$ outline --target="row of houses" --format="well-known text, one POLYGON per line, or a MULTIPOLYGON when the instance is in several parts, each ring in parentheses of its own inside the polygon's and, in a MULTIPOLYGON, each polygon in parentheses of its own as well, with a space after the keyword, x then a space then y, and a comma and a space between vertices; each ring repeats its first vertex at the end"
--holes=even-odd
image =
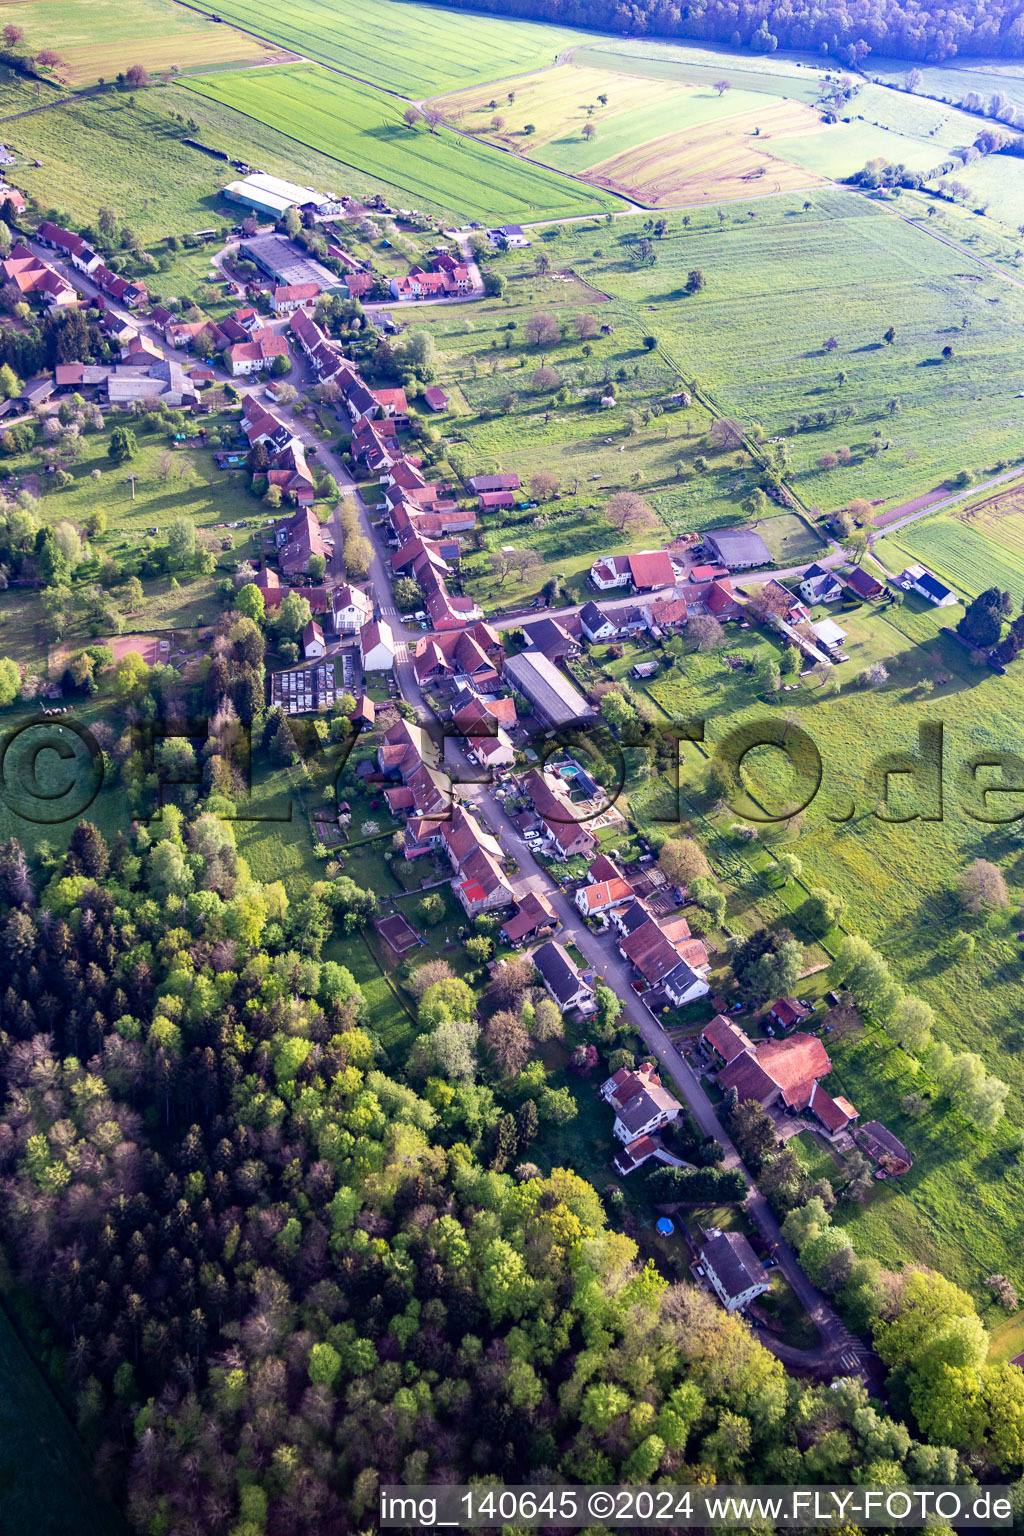
POLYGON ((154 306, 150 318, 169 345, 180 350, 196 350, 196 344, 202 339, 202 350, 225 355, 231 376, 249 376, 269 369, 279 357, 288 358, 288 346, 284 337, 265 324, 259 312, 251 306, 242 306, 218 322, 204 316, 194 321, 183 320, 162 306, 154 306))
POLYGON ((415 264, 408 274, 392 278, 389 285, 392 296, 400 300, 432 298, 453 298, 469 294, 472 289, 472 281, 468 265, 446 252, 436 254, 431 260, 429 270, 415 264))
POLYGON ((275 413, 253 395, 247 395, 242 403, 241 428, 251 450, 262 444, 267 454, 267 468, 257 472, 280 489, 283 499, 296 505, 299 511, 278 530, 277 537, 280 570, 289 577, 307 573, 312 556, 323 556, 327 553, 319 523, 310 509, 315 498, 315 482, 307 461, 304 444, 275 413))

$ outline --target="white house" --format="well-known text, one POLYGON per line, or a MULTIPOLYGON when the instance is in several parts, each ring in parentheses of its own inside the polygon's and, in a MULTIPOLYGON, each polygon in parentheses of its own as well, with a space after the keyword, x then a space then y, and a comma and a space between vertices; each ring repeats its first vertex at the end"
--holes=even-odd
POLYGON ((700 1252, 700 1262, 706 1276, 727 1311, 737 1311, 770 1290, 770 1283, 761 1264, 746 1237, 739 1232, 723 1232, 712 1228, 700 1252))
POLYGON ((623 1067, 601 1085, 600 1095, 615 1111, 614 1135, 625 1145, 648 1134, 677 1119, 682 1110, 680 1104, 663 1086, 653 1063, 648 1062, 632 1073, 623 1067))
POLYGON ((826 618, 813 623, 811 627, 820 646, 825 650, 830 653, 840 650, 847 637, 847 632, 830 619, 826 618))
POLYGON ((582 914, 588 917, 594 917, 633 899, 633 887, 621 876, 610 879, 586 884, 578 889, 575 896, 575 903, 582 914))
POLYGON ((815 563, 808 567, 800 583, 799 591, 807 604, 822 603, 829 603, 840 600, 842 593, 842 584, 832 572, 815 563))
POLYGON ((897 580, 897 584, 907 590, 913 590, 937 607, 953 606, 958 600, 950 588, 919 564, 915 564, 906 568, 897 580))
POLYGON ((587 602, 580 611, 580 621, 582 630, 586 638, 593 644, 612 639, 618 634, 618 626, 599 609, 595 603, 587 602))
POLYGON ((480 765, 493 768, 509 766, 514 760, 515 754, 513 743, 507 732, 499 724, 494 735, 469 737, 469 744, 480 765))
POLYGON ((573 1008, 578 1008, 585 1012, 593 1012, 595 1008, 592 987, 561 944, 552 940, 540 946, 530 957, 549 995, 563 1014, 573 1008))
POLYGON ((325 654, 325 643, 322 628, 314 619, 304 629, 302 637, 304 654, 306 659, 321 659, 325 654))
POLYGON ((631 583, 631 569, 627 556, 613 556, 611 557, 601 557, 590 567, 589 578, 593 586, 599 590, 611 590, 624 587, 631 583))
POLYGON ((372 617, 372 603, 367 594, 350 585, 344 585, 334 590, 332 597, 332 606, 334 625, 338 634, 358 634, 372 617))
POLYGON ((378 620, 365 623, 359 631, 360 656, 363 670, 367 672, 388 672, 392 670, 395 660, 395 644, 392 630, 385 620, 378 620))

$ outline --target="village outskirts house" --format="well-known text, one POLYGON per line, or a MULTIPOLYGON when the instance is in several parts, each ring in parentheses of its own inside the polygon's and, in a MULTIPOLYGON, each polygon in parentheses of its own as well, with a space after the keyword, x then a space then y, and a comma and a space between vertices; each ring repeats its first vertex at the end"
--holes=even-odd
POLYGON ((575 1008, 584 1013, 591 1013, 596 1010, 593 989, 583 973, 572 959, 563 945, 555 940, 549 940, 532 953, 530 957, 547 992, 563 1015, 575 1008))
POLYGON ((814 563, 806 569, 799 584, 799 590, 805 602, 812 605, 816 603, 831 603, 839 600, 842 596, 842 584, 834 573, 818 564, 814 563))
POLYGON ((326 649, 323 631, 320 625, 314 619, 304 628, 302 636, 303 651, 306 659, 320 659, 324 657, 326 649))
POLYGON ((664 1087, 653 1062, 647 1062, 634 1072, 622 1067, 601 1085, 598 1095, 616 1111, 613 1133, 618 1140, 626 1145, 661 1128, 677 1119, 681 1112, 681 1105, 664 1087))
POLYGON ((593 645, 614 639, 618 632, 618 625, 592 601, 588 601, 580 610, 580 621, 583 634, 593 645))
POLYGON ((770 1290, 770 1281, 748 1240, 742 1233, 711 1229, 705 1242, 700 1249, 699 1260, 705 1276, 728 1312, 739 1311, 770 1290))

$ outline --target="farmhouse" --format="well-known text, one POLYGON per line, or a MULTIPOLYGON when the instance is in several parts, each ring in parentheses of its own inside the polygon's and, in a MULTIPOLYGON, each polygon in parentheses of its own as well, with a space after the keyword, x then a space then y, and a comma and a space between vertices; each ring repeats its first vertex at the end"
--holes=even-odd
POLYGON ((519 789, 531 803, 538 817, 542 832, 557 857, 568 858, 586 854, 596 849, 597 841, 595 837, 578 817, 577 810, 559 782, 553 784, 543 772, 532 770, 519 782, 519 789))
POLYGON ((304 507, 280 525, 276 534, 279 568, 288 577, 308 572, 310 560, 315 556, 326 557, 320 525, 316 517, 308 507, 304 507))
POLYGON ((753 1099, 766 1109, 773 1105, 790 1112, 811 1111, 831 1137, 846 1129, 859 1113, 849 1101, 841 1098, 834 1099, 819 1088, 819 1081, 830 1073, 832 1064, 820 1039, 798 1031, 787 1039, 758 1042, 732 1058, 718 1074, 718 1084, 726 1090, 735 1089, 739 1100, 753 1099))
POLYGON ((594 712, 580 693, 540 650, 529 649, 505 660, 505 673, 516 690, 528 700, 536 717, 545 728, 551 729, 594 718, 594 712))
POLYGON ((718 1014, 706 1025, 700 1036, 701 1042, 722 1065, 727 1065, 741 1055, 748 1053, 754 1049, 753 1042, 743 1030, 724 1015, 718 1014))
POLYGON ((629 559, 625 556, 613 556, 611 557, 601 557, 592 564, 589 573, 589 581, 599 590, 610 590, 627 586, 630 581, 629 559))
POLYGON ((481 511, 491 511, 503 508, 509 508, 515 505, 515 493, 510 490, 498 490, 479 493, 479 504, 481 511))
POLYGON ((592 643, 597 643, 611 639, 618 633, 618 625, 592 601, 588 601, 580 611, 580 622, 584 636, 592 643))
POLYGON ((75 288, 52 267, 22 244, 15 244, 9 257, 1 263, 4 284, 13 284, 20 292, 23 298, 37 298, 48 312, 61 307, 77 304, 79 296, 75 288))
POLYGON ((554 933, 560 927, 560 920, 548 898, 542 893, 527 892, 519 899, 516 914, 504 922, 500 931, 505 941, 516 947, 544 934, 554 933))
POLYGON ((250 375, 270 367, 277 357, 289 358, 286 339, 269 328, 254 330, 249 340, 233 344, 227 351, 232 376, 250 375))
POLYGON ((276 314, 289 314, 299 309, 312 307, 322 291, 318 282, 310 282, 277 286, 270 291, 270 306, 276 314))
POLYGON ((578 908, 585 917, 596 917, 614 907, 629 901, 633 896, 633 888, 623 877, 583 885, 576 892, 575 901, 578 908))
POLYGON ((223 190, 223 195, 230 200, 250 208, 257 212, 278 219, 290 208, 312 212, 317 219, 336 217, 344 212, 344 204, 340 199, 262 172, 256 172, 228 184, 223 190))
POLYGON ((162 358, 144 365, 118 365, 109 374, 106 385, 108 400, 113 406, 129 406, 135 401, 157 399, 168 406, 179 407, 194 403, 198 398, 197 386, 176 361, 162 358))
POLYGON ((632 585, 637 592, 649 591, 674 584, 677 576, 672 561, 666 550, 641 552, 627 557, 632 585))
POLYGON ((583 973, 572 960, 564 946, 554 940, 550 940, 534 951, 530 957, 546 990, 562 1014, 576 1007, 585 1012, 594 1012, 593 989, 583 973))
POLYGON ((815 562, 804 572, 799 588, 801 595, 808 604, 821 603, 830 603, 838 600, 842 595, 842 584, 833 573, 815 562))
POLYGON ((759 535, 748 529, 740 528, 727 530, 718 529, 704 533, 703 542, 705 550, 712 560, 726 566, 730 570, 739 570, 765 566, 771 564, 771 555, 766 545, 759 535))
POLYGON ((579 639, 570 634, 565 622, 548 618, 542 618, 522 626, 522 633, 529 647, 540 651, 554 663, 558 663, 568 657, 577 657, 581 650, 579 639))
POLYGON ((895 578, 895 584, 907 591, 912 591, 923 597, 937 607, 953 606, 958 600, 952 590, 921 565, 915 564, 906 568, 899 577, 895 578))
POLYGON ((486 492, 516 490, 520 489, 520 479, 517 473, 511 472, 472 476, 467 481, 469 491, 476 496, 486 492))
POLYGON ((727 1311, 731 1312, 739 1310, 770 1290, 770 1283, 761 1264, 744 1234, 712 1229, 699 1254, 700 1263, 705 1275, 727 1311))
POLYGON ((47 220, 42 220, 35 234, 38 242, 61 251, 68 256, 75 267, 87 274, 103 264, 101 258, 82 236, 60 227, 47 220))
POLYGON ((881 596, 885 587, 869 573, 861 567, 855 566, 843 577, 846 583, 859 597, 870 600, 881 596))

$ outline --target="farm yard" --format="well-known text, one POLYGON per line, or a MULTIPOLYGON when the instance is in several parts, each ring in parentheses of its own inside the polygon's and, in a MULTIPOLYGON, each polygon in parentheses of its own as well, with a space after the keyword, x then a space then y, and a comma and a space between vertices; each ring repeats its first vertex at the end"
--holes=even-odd
POLYGON ((227 0, 210 13, 303 56, 415 100, 479 80, 492 80, 540 68, 581 37, 579 32, 565 28, 445 10, 441 7, 394 3, 390 0, 347 0, 336 5, 327 0, 298 0, 270 10, 252 0, 227 0))
POLYGON ((251 72, 235 71, 187 81, 190 90, 230 107, 335 158, 338 164, 373 176, 404 197, 486 220, 573 216, 599 213, 618 205, 605 194, 444 129, 429 131, 425 124, 410 129, 403 121, 401 100, 309 63, 251 72))
POLYGON ((111 79, 137 62, 153 73, 259 62, 281 56, 281 50, 235 29, 216 25, 192 9, 158 0, 133 0, 130 28, 126 28, 124 7, 115 0, 90 0, 85 6, 60 0, 4 0, 3 23, 21 27, 30 48, 58 47, 61 59, 57 74, 75 89, 95 83, 99 78, 111 79))

